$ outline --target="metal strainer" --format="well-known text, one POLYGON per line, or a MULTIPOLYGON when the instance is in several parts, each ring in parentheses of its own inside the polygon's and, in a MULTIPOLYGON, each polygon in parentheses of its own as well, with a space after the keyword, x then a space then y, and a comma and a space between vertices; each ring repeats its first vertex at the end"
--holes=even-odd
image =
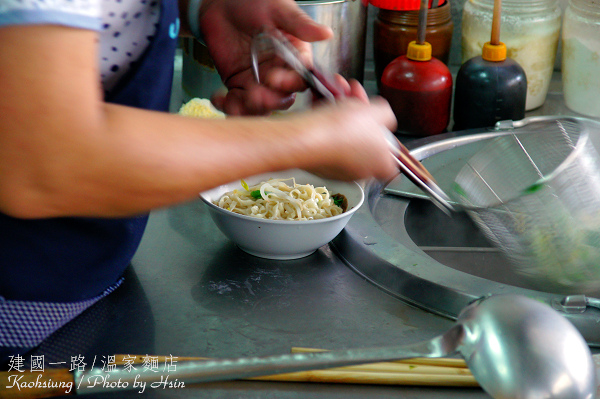
POLYGON ((559 293, 586 293, 600 288, 600 168, 599 155, 589 137, 589 126, 581 119, 561 117, 538 117, 507 124, 506 133, 494 138, 470 159, 457 175, 451 195, 467 212, 491 242, 495 244, 509 259, 517 271, 537 289, 559 293))

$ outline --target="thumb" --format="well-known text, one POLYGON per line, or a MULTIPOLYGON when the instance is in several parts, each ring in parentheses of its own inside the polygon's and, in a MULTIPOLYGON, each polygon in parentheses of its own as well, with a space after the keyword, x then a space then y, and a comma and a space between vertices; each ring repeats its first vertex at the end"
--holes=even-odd
POLYGON ((326 40, 333 36, 333 32, 331 28, 325 25, 316 22, 294 2, 286 1, 277 8, 277 14, 276 23, 277 27, 285 32, 294 36, 302 41, 311 42, 326 40))

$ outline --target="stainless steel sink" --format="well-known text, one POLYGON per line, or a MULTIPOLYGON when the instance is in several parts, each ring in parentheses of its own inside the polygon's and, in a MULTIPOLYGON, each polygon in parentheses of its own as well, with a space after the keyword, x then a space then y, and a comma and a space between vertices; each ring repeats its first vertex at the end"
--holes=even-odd
MULTIPOLYGON (((599 305, 600 291, 589 298, 583 295, 566 295, 541 291, 529 285, 513 272, 506 258, 490 244, 465 213, 457 213, 449 217, 428 201, 422 192, 402 175, 387 185, 374 181, 365 182, 367 201, 352 219, 346 228, 332 243, 334 250, 351 268, 388 293, 425 310, 454 319, 463 307, 475 299, 487 295, 514 293, 529 296, 546 303, 565 315, 581 332, 591 346, 600 347, 600 312, 599 305)), ((488 139, 498 134, 494 129, 457 132, 414 141, 407 144, 413 155, 427 166, 443 189, 453 182, 453 178, 468 157, 488 139)), ((600 123, 589 121, 597 132, 595 141, 600 141, 600 123)))

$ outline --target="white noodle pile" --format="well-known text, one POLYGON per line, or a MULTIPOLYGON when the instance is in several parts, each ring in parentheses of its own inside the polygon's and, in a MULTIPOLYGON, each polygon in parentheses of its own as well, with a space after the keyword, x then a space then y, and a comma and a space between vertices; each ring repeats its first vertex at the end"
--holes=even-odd
POLYGON ((223 208, 239 214, 260 218, 275 220, 296 220, 301 221, 327 218, 343 213, 343 209, 335 203, 326 187, 315 187, 309 184, 296 184, 294 177, 287 179, 272 179, 241 190, 235 190, 225 193, 215 204, 223 208), (254 198, 251 193, 260 189, 260 198, 254 198), (286 183, 290 182, 291 186, 286 183))

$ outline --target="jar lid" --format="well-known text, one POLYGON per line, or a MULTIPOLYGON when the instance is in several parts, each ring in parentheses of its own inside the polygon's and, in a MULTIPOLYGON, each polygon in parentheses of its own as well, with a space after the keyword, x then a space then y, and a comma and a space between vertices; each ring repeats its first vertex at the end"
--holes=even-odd
MULTIPOLYGON (((420 6, 420 0, 369 0, 369 3, 375 7, 389 10, 410 11, 415 10, 419 10, 420 6)), ((445 5, 446 0, 429 0, 429 3, 433 4, 433 2, 437 1, 439 6, 445 5)))

